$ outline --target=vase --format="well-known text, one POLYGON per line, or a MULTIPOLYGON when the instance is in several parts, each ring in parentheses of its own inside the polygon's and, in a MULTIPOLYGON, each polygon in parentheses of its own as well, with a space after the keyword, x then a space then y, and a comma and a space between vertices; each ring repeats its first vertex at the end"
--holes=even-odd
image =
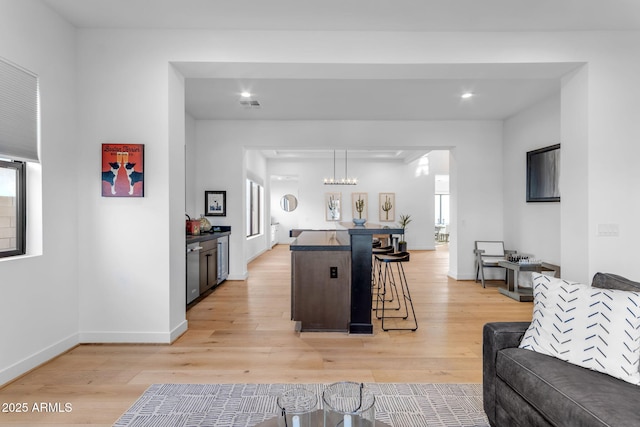
POLYGON ((365 224, 366 220, 366 219, 357 218, 353 218, 353 221, 356 226, 361 226, 365 224))

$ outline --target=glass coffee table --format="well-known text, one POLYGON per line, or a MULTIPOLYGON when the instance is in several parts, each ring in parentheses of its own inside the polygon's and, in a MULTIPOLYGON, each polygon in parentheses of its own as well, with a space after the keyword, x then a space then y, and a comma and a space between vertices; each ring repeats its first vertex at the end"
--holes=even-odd
MULTIPOLYGON (((319 427, 323 427, 324 421, 324 414, 323 410, 316 410, 311 414, 311 418, 312 426, 319 427)), ((258 424, 253 427, 278 427, 278 423, 279 417, 277 416, 258 424)), ((392 427, 387 424, 383 422, 376 420, 375 423, 375 427, 392 427)))

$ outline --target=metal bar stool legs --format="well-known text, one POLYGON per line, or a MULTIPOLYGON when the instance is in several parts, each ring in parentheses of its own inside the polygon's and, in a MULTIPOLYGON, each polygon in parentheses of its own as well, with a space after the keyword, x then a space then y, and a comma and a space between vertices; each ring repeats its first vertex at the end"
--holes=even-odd
MULTIPOLYGON (((382 289, 382 285, 384 278, 384 274, 382 268, 382 263, 377 259, 377 255, 385 255, 389 254, 393 252, 393 246, 385 246, 387 247, 372 248, 373 255, 372 276, 372 294, 373 298, 377 298, 377 296, 382 289)), ((394 290, 392 287, 390 293, 390 298, 385 301, 389 302, 394 301, 394 290)), ((374 312, 378 308, 373 308, 374 312)), ((397 288, 395 293, 397 295, 397 288)))
MULTIPOLYGON (((376 255, 380 264, 384 264, 384 274, 381 292, 377 293, 376 304, 377 318, 381 320, 382 330, 386 331, 393 330, 408 330, 415 331, 418 327, 417 320, 411 296, 403 266, 403 262, 409 261, 409 252, 398 253, 383 255, 376 255), (386 306, 387 301, 385 297, 388 288, 391 290, 395 288, 399 305, 404 305, 404 310, 398 315, 387 315, 386 311, 392 309, 386 306), (385 319, 394 319, 410 320, 409 326, 403 327, 385 327, 385 319), (396 276, 393 272, 393 264, 396 264, 397 278, 396 284, 396 276), (402 295, 398 292, 397 284, 399 284, 402 295)), ((394 307, 393 310, 399 310, 394 307)))

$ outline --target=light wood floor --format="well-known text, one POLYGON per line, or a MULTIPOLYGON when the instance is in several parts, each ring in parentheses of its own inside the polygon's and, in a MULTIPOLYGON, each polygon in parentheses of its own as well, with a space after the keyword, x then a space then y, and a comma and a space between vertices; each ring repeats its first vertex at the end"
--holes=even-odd
POLYGON ((81 345, 0 389, 0 404, 27 402, 28 413, 0 413, 0 424, 31 425, 111 425, 152 383, 327 383, 344 380, 368 382, 481 383, 481 331, 484 323, 492 321, 531 321, 532 304, 516 302, 498 293, 496 283, 483 288, 472 281, 457 281, 447 278, 448 254, 446 246, 439 246, 436 251, 412 251, 406 271, 418 318, 419 328, 416 332, 383 332, 374 320, 374 336, 349 335, 337 333, 296 333, 290 319, 290 252, 288 246, 279 245, 249 264, 249 279, 245 281, 228 281, 187 312, 189 330, 172 345, 81 345), (71 403, 73 411, 65 413, 33 413, 33 403, 52 403, 71 403))

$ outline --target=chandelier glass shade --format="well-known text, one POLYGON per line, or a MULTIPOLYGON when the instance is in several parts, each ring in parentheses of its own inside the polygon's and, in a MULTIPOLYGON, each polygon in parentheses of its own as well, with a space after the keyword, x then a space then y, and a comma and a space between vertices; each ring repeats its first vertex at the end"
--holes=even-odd
POLYGON ((345 150, 345 170, 343 178, 336 178, 336 150, 333 150, 333 175, 329 178, 324 178, 324 185, 357 185, 358 183, 357 178, 352 178, 348 176, 348 163, 347 150, 345 150))

